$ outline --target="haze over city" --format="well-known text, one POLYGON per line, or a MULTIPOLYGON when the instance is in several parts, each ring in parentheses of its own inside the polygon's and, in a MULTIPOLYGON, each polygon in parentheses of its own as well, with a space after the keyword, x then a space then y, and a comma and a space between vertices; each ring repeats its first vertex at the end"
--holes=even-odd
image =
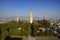
POLYGON ((30 14, 29 15, 31 8, 32 10, 34 18, 35 17, 43 17, 44 15, 45 14, 47 18, 58 18, 59 20, 60 16, 60 0, 0 0, 0 17, 7 16, 8 16, 12 17, 17 15, 22 16, 29 16, 30 14))

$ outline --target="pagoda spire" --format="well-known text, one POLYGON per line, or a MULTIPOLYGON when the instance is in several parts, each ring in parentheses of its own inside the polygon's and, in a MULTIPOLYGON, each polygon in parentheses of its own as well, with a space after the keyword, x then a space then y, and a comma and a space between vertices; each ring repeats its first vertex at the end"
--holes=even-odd
POLYGON ((30 23, 34 22, 33 21, 32 10, 31 8, 30 13, 30 23))
POLYGON ((16 17, 16 22, 19 22, 19 19, 17 14, 16 17))
POLYGON ((46 14, 44 14, 44 20, 46 20, 46 14))

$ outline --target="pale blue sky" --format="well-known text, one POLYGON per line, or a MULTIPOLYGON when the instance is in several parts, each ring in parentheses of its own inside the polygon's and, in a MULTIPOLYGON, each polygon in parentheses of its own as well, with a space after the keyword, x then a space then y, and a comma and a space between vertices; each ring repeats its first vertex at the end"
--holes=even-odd
POLYGON ((24 16, 29 16, 30 9, 32 9, 33 15, 35 17, 43 17, 45 13, 47 17, 50 18, 60 18, 60 0, 0 0, 0 16, 17 16, 15 15, 24 16))

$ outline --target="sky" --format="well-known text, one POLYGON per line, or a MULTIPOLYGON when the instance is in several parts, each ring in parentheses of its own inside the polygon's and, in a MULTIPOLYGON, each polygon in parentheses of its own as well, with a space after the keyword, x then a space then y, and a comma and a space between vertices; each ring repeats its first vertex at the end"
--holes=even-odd
POLYGON ((29 15, 31 8, 32 10, 33 16, 36 17, 43 17, 45 14, 47 18, 60 18, 60 0, 0 0, 0 17, 3 16, 8 16, 6 17, 11 16, 17 16, 15 15, 24 16, 29 16, 30 14, 29 15))

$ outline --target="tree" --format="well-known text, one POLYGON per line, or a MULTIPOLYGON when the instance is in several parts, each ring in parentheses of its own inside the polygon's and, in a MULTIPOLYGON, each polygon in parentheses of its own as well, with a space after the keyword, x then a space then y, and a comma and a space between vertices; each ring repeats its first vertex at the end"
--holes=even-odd
POLYGON ((2 30, 1 27, 1 23, 0 25, 0 40, 1 38, 2 30))
POLYGON ((42 20, 44 28, 45 27, 46 28, 50 28, 50 22, 47 20, 42 20))

